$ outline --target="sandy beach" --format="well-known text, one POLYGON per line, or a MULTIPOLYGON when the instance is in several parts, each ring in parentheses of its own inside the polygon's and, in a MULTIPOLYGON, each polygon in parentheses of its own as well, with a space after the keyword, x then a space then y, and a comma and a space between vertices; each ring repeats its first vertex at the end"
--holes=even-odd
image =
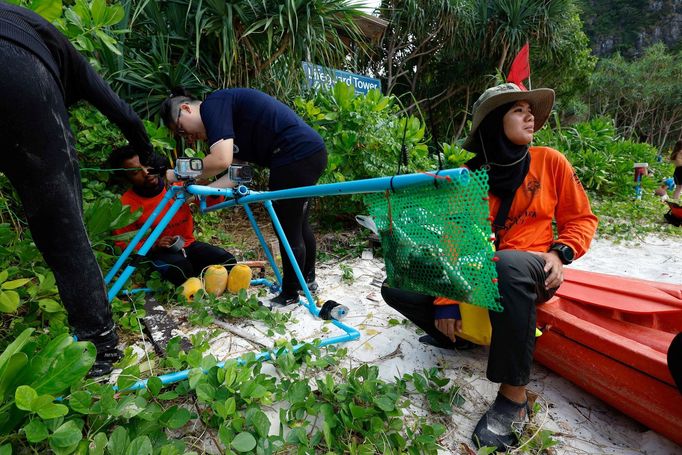
MULTIPOLYGON (((351 313, 343 321, 361 332, 361 339, 345 344, 349 354, 338 367, 354 367, 366 362, 379 366, 382 379, 391 380, 397 376, 434 367, 442 368, 445 375, 458 385, 465 400, 461 407, 455 407, 453 415, 443 420, 442 416, 435 417, 448 428, 443 453, 468 454, 473 446, 470 437, 477 420, 495 398, 497 387, 485 378, 487 348, 481 347, 468 351, 448 351, 418 343, 419 330, 382 301, 379 286, 385 275, 383 262, 365 252, 364 257, 343 261, 353 272, 353 281, 342 279, 343 275, 338 263, 323 263, 317 268, 322 300, 332 299, 347 306, 351 313)), ((682 448, 626 416, 552 372, 535 364, 528 389, 537 395, 541 410, 534 415, 533 425, 553 432, 558 444, 551 449, 554 454, 682 454, 682 448)), ((682 258, 677 240, 650 237, 633 244, 618 244, 605 240, 596 239, 587 255, 570 266, 579 269, 637 278, 682 284, 682 258)), ((212 341, 212 353, 219 359, 233 358, 248 352, 263 349, 254 340, 266 345, 271 341, 265 334, 266 329, 257 322, 243 321, 238 326, 245 338, 225 330, 212 341)), ((287 337, 299 340, 310 340, 344 333, 332 325, 313 318, 303 306, 290 308, 294 316, 287 337)), ((416 413, 427 414, 427 409, 415 409, 416 413)))

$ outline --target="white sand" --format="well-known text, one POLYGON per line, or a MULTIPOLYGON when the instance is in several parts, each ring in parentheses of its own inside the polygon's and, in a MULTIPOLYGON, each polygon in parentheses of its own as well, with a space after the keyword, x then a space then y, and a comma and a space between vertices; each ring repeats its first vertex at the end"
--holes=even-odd
MULTIPOLYGON (((389 326, 390 318, 403 321, 403 317, 382 301, 378 285, 385 277, 383 264, 379 259, 356 259, 343 262, 353 269, 353 283, 343 282, 339 264, 322 264, 317 268, 322 300, 333 299, 349 307, 351 313, 343 322, 360 330, 362 339, 345 344, 350 353, 340 366, 351 367, 366 362, 379 366, 382 378, 390 380, 399 375, 433 367, 444 368, 447 376, 460 387, 466 402, 460 407, 456 407, 452 416, 441 421, 448 427, 444 453, 472 453, 464 445, 473 446, 469 438, 478 419, 495 397, 498 388, 484 377, 488 350, 484 348, 461 352, 443 350, 423 345, 417 341, 416 327, 410 323, 389 326)), ((529 389, 538 394, 542 409, 534 418, 534 425, 556 432, 554 436, 559 442, 552 453, 581 454, 682 454, 682 448, 631 419, 541 366, 535 365, 529 389)), ((596 240, 589 253, 571 266, 579 269, 682 284, 682 255, 677 241, 649 238, 637 245, 616 245, 606 240, 596 240)), ((251 342, 227 331, 212 341, 212 351, 219 359, 232 358, 249 351, 259 351, 263 348, 252 341, 267 339, 262 326, 246 321, 239 327, 250 334, 251 342)), ((342 334, 335 326, 313 319, 304 307, 293 308, 295 322, 291 324, 289 336, 302 341, 342 334)), ((414 411, 426 415, 425 410, 414 411)))

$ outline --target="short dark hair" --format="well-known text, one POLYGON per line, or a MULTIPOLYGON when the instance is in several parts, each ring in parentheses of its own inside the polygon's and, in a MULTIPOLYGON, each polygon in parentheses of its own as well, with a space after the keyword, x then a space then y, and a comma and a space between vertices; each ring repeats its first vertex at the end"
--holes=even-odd
POLYGON ((193 97, 182 87, 175 87, 172 91, 171 95, 163 101, 160 107, 160 116, 167 128, 175 127, 175 123, 177 118, 177 113, 182 103, 191 103, 199 101, 193 97))
POLYGON ((119 169, 113 172, 114 176, 120 179, 125 179, 125 171, 121 170, 123 166, 123 162, 136 156, 139 156, 139 154, 132 146, 128 145, 122 147, 114 148, 110 154, 107 161, 107 167, 110 169, 119 169))

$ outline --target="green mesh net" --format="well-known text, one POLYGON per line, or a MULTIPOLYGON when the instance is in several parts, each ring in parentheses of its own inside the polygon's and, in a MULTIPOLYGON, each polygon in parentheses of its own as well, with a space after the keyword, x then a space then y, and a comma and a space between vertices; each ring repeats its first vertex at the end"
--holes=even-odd
POLYGON ((487 200, 488 189, 487 176, 483 170, 468 173, 468 178, 438 178, 426 184, 412 186, 397 190, 368 194, 364 199, 379 230, 389 285, 395 287, 434 296, 441 296, 495 310, 501 311, 495 264, 493 260, 494 252, 487 200))

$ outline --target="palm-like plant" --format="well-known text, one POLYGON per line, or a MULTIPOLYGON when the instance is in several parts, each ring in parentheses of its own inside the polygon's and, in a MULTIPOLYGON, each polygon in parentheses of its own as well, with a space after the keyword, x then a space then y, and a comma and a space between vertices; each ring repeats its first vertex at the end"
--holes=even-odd
POLYGON ((155 85, 165 93, 171 86, 165 85, 189 79, 193 86, 197 77, 200 82, 199 92, 226 86, 253 86, 262 88, 276 95, 284 95, 299 87, 302 74, 301 61, 308 60, 323 65, 344 67, 350 50, 343 40, 344 36, 360 42, 358 29, 353 20, 360 12, 347 0, 170 0, 159 2, 148 0, 128 0, 133 5, 131 17, 131 36, 127 39, 136 64, 128 66, 125 76, 118 79, 127 82, 135 90, 151 93, 155 85), (176 70, 167 76, 152 76, 152 71, 176 70), (156 69, 140 61, 144 55, 157 65, 156 69))

